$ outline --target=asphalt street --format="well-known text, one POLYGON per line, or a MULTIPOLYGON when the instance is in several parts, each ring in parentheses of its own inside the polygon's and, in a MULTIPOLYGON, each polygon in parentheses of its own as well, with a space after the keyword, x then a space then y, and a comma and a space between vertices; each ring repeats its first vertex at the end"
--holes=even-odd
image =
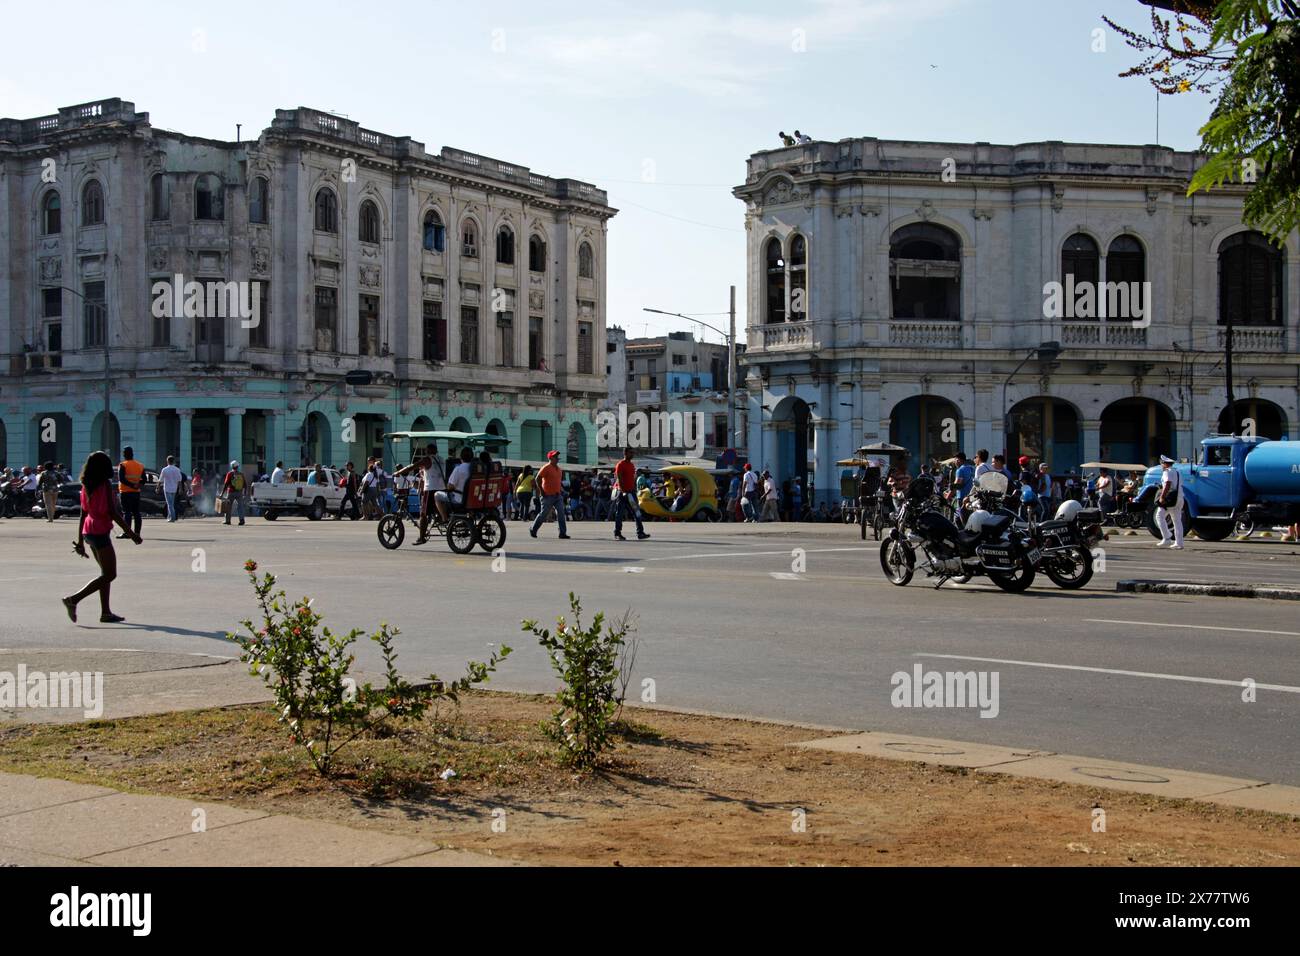
MULTIPOLYGON (((1027 594, 1008 595, 988 584, 893 587, 883 578, 876 543, 860 541, 855 526, 650 524, 651 541, 614 542, 611 524, 572 523, 570 541, 558 541, 553 523, 532 541, 524 524, 511 522, 503 561, 484 554, 454 555, 441 539, 389 552, 377 545, 374 523, 252 519, 241 529, 208 517, 171 524, 148 519, 142 546, 118 540, 121 570, 112 601, 126 625, 99 625, 93 599, 73 626, 58 601, 92 576, 92 567, 69 550, 74 524, 20 519, 1 522, 0 649, 128 649, 238 656, 223 634, 256 609, 242 565, 248 557, 278 575, 291 596, 311 595, 333 629, 374 628, 381 619, 399 627, 400 666, 407 675, 458 675, 467 659, 482 659, 491 643, 515 647, 491 686, 542 693, 556 686, 543 651, 519 630, 526 616, 552 622, 574 590, 588 613, 634 611, 638 624, 632 700, 649 680, 660 705, 848 728, 889 731, 1063 752, 1300 785, 1300 604, 1288 601, 1118 594, 1114 582, 1130 577, 1185 581, 1236 581, 1300 586, 1300 548, 1275 541, 1214 544, 1190 541, 1185 552, 1160 551, 1146 534, 1104 542, 1105 568, 1083 592, 1061 592, 1043 576, 1027 594), (920 662, 925 670, 998 672, 1000 707, 992 719, 969 709, 894 707, 891 676, 920 662), (1257 683, 1255 702, 1243 702, 1243 679, 1257 683)), ((360 666, 372 669, 379 658, 364 638, 357 646, 360 666)))

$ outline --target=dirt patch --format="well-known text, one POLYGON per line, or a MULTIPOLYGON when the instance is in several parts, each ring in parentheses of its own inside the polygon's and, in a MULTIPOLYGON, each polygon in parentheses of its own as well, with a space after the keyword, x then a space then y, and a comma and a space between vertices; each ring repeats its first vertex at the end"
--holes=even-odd
POLYGON ((342 757, 342 773, 332 781, 318 778, 263 704, 71 725, 23 725, 0 729, 0 770, 66 778, 133 791, 197 798, 388 832, 533 862, 564 864, 1023 865, 1293 865, 1300 863, 1300 819, 1199 803, 852 755, 793 749, 788 744, 825 735, 805 728, 631 709, 629 724, 608 769, 580 777, 557 765, 537 725, 551 712, 546 698, 477 691, 416 729, 360 741, 342 757), (1092 832, 1093 807, 1106 810, 1106 833, 1092 832))

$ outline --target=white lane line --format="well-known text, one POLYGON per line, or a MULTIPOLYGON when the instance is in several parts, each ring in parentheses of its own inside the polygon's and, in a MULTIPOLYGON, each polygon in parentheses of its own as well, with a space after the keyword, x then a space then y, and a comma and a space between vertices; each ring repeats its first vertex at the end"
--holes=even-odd
POLYGON ((1198 629, 1204 630, 1300 637, 1300 632, 1203 625, 1142 621, 1103 619, 1084 619, 1085 622, 1159 627, 1198 629))
MULTIPOLYGON (((725 557, 739 557, 777 555, 789 555, 795 547, 774 551, 734 551, 719 553, 676 555, 672 555, 646 559, 650 561, 697 559, 725 557)), ((858 552, 874 550, 872 547, 856 547, 809 549, 802 549, 805 553, 858 552)))
MULTIPOLYGON (((976 657, 918 652, 912 655, 916 657, 937 658, 1032 667, 1078 671, 1137 677, 1238 687, 1244 686, 1242 680, 1232 680, 1149 672, 1143 672, 1075 665, 1069 665, 1017 660, 976 657)), ((1300 694, 1300 687, 1255 683, 1255 688, 1300 694)))

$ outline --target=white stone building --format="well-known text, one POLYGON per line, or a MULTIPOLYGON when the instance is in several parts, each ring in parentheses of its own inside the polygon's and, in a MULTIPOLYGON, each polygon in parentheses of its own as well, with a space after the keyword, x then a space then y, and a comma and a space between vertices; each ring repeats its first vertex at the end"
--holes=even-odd
POLYGON ((585 183, 539 175, 522 166, 451 148, 432 155, 413 139, 371 131, 348 119, 307 108, 277 110, 273 123, 251 142, 218 142, 155 128, 131 103, 112 99, 60 109, 54 116, 0 122, 0 413, 0 451, 11 465, 54 459, 76 466, 93 448, 134 445, 137 457, 152 468, 171 452, 185 469, 223 467, 225 462, 359 461, 381 450, 383 431, 415 428, 497 432, 511 438, 510 456, 539 459, 554 446, 576 461, 595 461, 594 412, 607 387, 598 348, 605 340, 606 222, 615 213, 602 190, 585 183), (198 310, 156 309, 158 290, 176 282, 259 297, 257 322, 207 304, 198 310), (344 386, 349 370, 371 372, 371 385, 344 386))
POLYGON ((833 463, 867 441, 891 440, 912 450, 914 460, 981 448, 1044 460, 1059 474, 1092 459, 1151 462, 1162 452, 1187 457, 1205 434, 1226 427, 1225 332, 1232 318, 1237 418, 1252 418, 1259 435, 1296 437, 1300 312, 1300 242, 1294 233, 1280 249, 1241 224, 1242 185, 1186 196, 1199 155, 1160 147, 1043 143, 1009 145, 932 143, 855 138, 759 152, 748 160, 746 183, 733 191, 747 205, 749 456, 784 477, 807 473, 821 495, 837 495, 839 470, 833 463), (1108 318, 1085 314, 1084 285, 1150 283, 1146 314, 1113 300, 1108 318), (1062 315, 1047 306, 1051 283, 1068 281, 1080 308, 1062 315))

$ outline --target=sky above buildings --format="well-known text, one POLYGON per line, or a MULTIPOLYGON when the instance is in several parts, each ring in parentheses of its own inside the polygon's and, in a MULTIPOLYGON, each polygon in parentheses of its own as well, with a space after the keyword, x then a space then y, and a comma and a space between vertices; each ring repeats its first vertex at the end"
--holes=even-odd
MULTIPOLYGON (((525 165, 542 174, 579 178, 605 188, 619 213, 609 224, 608 319, 636 336, 689 327, 684 321, 643 313, 643 306, 693 314, 725 328, 729 284, 737 285, 738 329, 745 325, 743 205, 729 191, 744 180, 746 157, 777 144, 778 129, 832 141, 853 136, 940 141, 1011 143, 1045 140, 1140 144, 1156 142, 1156 94, 1144 80, 1116 77, 1139 57, 1100 21, 1102 13, 1137 28, 1148 23, 1148 11, 1135 0, 746 0, 742 2, 490 2, 314 0, 311 4, 238 0, 216 4, 71 0, 57 7, 7 2, 0 9, 9 43, 0 70, 0 116, 24 118, 50 114, 60 106, 117 96, 134 102, 157 126, 193 135, 234 140, 237 122, 247 138, 269 125, 276 109, 303 105, 345 114, 370 129, 420 140, 432 154, 449 145, 525 165)), ((1192 149, 1212 103, 1191 93, 1160 99, 1159 144, 1192 149)))

